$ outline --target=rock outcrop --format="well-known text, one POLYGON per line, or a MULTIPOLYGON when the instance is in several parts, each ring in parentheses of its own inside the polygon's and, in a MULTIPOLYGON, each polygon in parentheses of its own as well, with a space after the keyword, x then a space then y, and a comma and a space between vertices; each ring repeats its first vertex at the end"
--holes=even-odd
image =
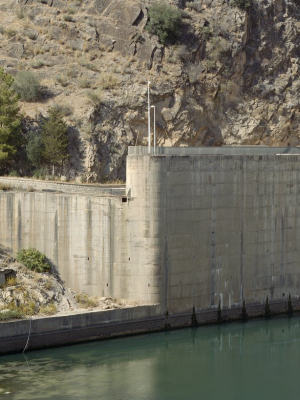
POLYGON ((0 0, 0 7, 2 18, 0 65, 14 75, 20 69, 35 69, 46 89, 43 103, 23 103, 23 111, 35 122, 53 103, 71 107, 72 111, 67 117, 76 146, 72 149, 72 164, 69 168, 70 176, 82 175, 91 182, 125 178, 125 160, 128 145, 147 145, 147 82, 151 80, 151 100, 156 108, 156 129, 159 146, 218 146, 223 144, 282 145, 298 146, 299 142, 299 50, 300 4, 298 0, 256 0, 247 12, 239 8, 230 0, 200 0, 193 2, 175 2, 184 12, 183 25, 179 42, 171 46, 163 46, 144 29, 148 19, 149 0, 84 0, 42 0, 0 0))

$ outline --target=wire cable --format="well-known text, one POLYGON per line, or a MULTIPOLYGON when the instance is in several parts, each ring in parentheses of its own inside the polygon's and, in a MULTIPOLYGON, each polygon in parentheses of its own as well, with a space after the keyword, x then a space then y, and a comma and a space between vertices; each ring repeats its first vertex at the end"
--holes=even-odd
POLYGON ((29 341, 31 332, 31 326, 32 318, 30 318, 30 321, 29 332, 26 344, 22 353, 23 355, 26 350, 28 346, 29 341))

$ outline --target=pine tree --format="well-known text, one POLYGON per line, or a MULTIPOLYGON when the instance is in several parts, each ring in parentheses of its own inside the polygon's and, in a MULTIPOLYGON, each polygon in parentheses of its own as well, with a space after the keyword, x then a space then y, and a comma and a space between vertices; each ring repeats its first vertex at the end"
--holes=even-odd
POLYGON ((42 129, 42 138, 44 146, 43 156, 45 164, 51 165, 53 169, 59 165, 62 169, 64 163, 69 157, 68 149, 69 139, 67 133, 68 128, 66 123, 64 122, 63 117, 59 110, 55 108, 51 108, 49 111, 49 117, 47 121, 43 124, 42 129))
POLYGON ((43 154, 45 149, 44 144, 42 137, 39 133, 34 132, 30 132, 28 136, 28 142, 26 146, 26 151, 27 157, 31 165, 37 168, 42 166, 44 161, 44 156, 43 154))
POLYGON ((21 116, 19 112, 20 110, 18 104, 18 96, 14 91, 12 87, 14 79, 2 69, 0 67, 0 173, 3 174, 8 172, 11 165, 15 164, 17 157, 18 147, 22 144, 21 127, 21 116))

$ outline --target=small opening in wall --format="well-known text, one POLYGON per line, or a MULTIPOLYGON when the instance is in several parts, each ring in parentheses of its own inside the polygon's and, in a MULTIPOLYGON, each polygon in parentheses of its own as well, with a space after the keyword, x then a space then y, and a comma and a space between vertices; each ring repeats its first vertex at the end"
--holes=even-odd
POLYGON ((130 262, 130 258, 129 256, 129 260, 130 262))
POLYGON ((285 293, 283 293, 282 296, 283 298, 285 295, 285 293))
POLYGON ((107 286, 108 288, 108 284, 107 282, 107 286))
POLYGON ((127 197, 122 197, 122 203, 127 203, 128 199, 127 197))
POLYGON ((89 257, 87 259, 89 262, 89 257))

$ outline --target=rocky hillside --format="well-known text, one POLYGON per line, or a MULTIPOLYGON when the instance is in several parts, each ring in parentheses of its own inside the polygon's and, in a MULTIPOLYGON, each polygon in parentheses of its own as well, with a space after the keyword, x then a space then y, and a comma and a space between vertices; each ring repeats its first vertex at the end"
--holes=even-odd
POLYGON ((43 86, 43 97, 40 103, 22 103, 23 112, 28 116, 27 127, 38 124, 41 116, 47 116, 47 109, 55 104, 64 106, 73 142, 72 164, 69 170, 70 178, 83 174, 89 181, 101 181, 125 177, 125 158, 128 145, 145 145, 147 138, 147 81, 151 80, 151 99, 156 108, 158 142, 159 146, 189 146, 237 144, 299 145, 299 52, 300 0, 255 0, 246 10, 238 6, 242 1, 215 0, 173 1, 173 6, 183 10, 183 23, 178 41, 175 45, 162 46, 155 35, 151 35, 145 30, 150 0, 0 0, 1 25, 0 32, 0 65, 14 76, 21 70, 33 70, 41 79, 43 86))

